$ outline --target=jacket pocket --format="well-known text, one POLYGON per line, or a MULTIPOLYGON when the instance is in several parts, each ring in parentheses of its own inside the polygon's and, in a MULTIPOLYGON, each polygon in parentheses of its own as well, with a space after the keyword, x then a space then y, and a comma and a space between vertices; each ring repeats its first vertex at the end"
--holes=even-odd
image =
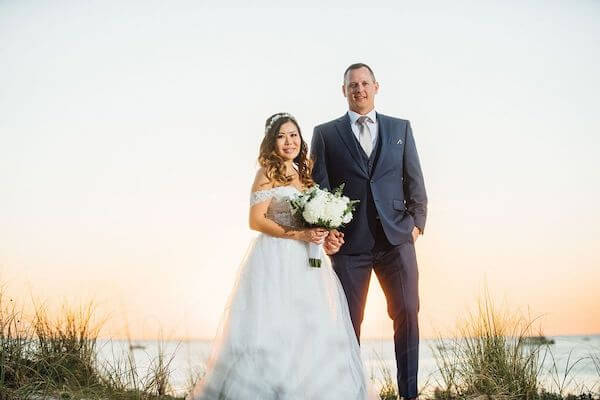
POLYGON ((393 202, 393 209, 399 211, 405 211, 406 209, 404 202, 405 201, 394 199, 393 202))

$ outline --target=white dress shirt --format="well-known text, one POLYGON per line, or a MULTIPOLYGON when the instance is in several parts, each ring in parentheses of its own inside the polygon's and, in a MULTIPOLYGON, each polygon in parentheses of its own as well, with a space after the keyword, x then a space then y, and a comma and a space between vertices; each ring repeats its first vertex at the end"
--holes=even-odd
MULTIPOLYGON (((373 108, 369 113, 365 114, 374 122, 367 122, 367 125, 370 131, 372 141, 373 149, 375 149, 375 145, 378 133, 378 125, 376 117, 376 112, 373 108)), ((351 128, 358 142, 360 142, 359 137, 360 128, 358 122, 357 122, 361 115, 353 111, 349 110, 348 114, 350 118, 351 128)))

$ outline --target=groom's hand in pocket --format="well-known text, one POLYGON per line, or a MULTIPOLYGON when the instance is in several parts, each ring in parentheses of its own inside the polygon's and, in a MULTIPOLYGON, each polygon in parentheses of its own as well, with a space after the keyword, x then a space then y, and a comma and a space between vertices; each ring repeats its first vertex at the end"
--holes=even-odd
POLYGON ((420 229, 415 226, 412 231, 413 242, 416 242, 417 238, 418 237, 420 233, 420 229))

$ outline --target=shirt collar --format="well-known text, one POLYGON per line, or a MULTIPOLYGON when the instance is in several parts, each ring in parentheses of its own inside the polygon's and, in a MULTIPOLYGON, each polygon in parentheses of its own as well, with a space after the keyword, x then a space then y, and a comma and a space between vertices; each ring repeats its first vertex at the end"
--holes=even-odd
MULTIPOLYGON (((351 125, 356 123, 360 116, 362 115, 350 110, 348 110, 348 114, 350 118, 351 125)), ((365 115, 368 116, 375 124, 376 120, 376 113, 375 109, 374 109, 365 115)))

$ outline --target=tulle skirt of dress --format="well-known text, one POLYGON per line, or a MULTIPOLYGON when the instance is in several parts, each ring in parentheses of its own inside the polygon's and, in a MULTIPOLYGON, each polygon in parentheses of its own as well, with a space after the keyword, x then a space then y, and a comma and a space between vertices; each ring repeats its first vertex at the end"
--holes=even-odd
POLYGON ((253 242, 240 268, 235 286, 229 298, 204 377, 198 382, 187 400, 314 400, 319 399, 338 400, 361 400, 377 398, 366 377, 358 345, 349 315, 346 299, 340 283, 325 254, 321 268, 310 267, 308 263, 308 245, 303 242, 260 234, 253 242))

